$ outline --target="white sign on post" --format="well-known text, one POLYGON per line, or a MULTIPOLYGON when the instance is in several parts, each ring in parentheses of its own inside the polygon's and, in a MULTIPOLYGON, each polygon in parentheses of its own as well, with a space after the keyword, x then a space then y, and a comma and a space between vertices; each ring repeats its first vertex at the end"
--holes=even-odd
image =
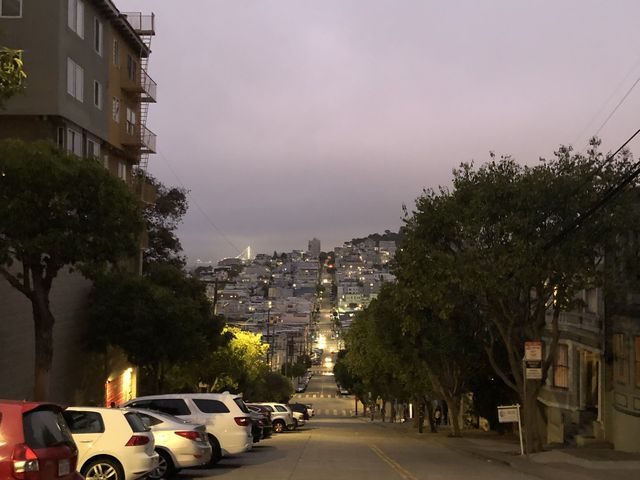
POLYGON ((519 435, 521 451, 521 455, 524 455, 524 450, 522 432, 520 413, 520 404, 504 406, 498 406, 498 415, 499 423, 518 423, 519 435))
POLYGON ((525 380, 542 380, 542 341, 529 341, 525 342, 523 363, 525 372, 525 380))

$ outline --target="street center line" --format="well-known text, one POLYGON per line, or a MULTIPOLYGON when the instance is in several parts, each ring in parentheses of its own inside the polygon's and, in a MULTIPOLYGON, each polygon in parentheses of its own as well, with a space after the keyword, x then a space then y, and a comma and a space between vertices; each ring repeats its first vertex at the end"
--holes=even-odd
POLYGON ((373 444, 369 445, 371 450, 375 453, 397 473, 406 480, 416 480, 418 479, 409 472, 383 452, 380 448, 373 444))

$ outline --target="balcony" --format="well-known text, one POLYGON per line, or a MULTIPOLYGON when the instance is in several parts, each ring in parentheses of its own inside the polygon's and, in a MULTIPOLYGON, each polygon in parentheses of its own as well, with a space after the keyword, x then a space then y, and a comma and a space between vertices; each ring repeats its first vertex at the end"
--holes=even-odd
POLYGON ((156 143, 157 135, 148 129, 146 126, 142 126, 141 137, 141 153, 156 153, 156 143))
POLYGON ((142 154, 149 153, 156 153, 156 142, 157 136, 145 126, 135 125, 127 123, 124 129, 124 133, 122 143, 125 146, 137 151, 142 154))
POLYGON ((138 35, 144 36, 155 35, 155 14, 143 14, 139 12, 123 12, 122 14, 128 22, 138 35))
POLYGON ((132 63, 121 69, 121 88, 125 91, 140 94, 140 102, 146 102, 155 103, 157 94, 157 84, 148 74, 145 69, 141 68, 134 61, 132 63))

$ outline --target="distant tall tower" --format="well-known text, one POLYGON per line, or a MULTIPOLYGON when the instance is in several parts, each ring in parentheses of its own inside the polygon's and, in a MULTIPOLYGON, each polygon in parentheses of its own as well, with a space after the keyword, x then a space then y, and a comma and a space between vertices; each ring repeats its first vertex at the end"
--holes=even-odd
POLYGON ((319 258, 321 250, 321 247, 320 240, 314 237, 313 239, 308 242, 308 251, 309 255, 313 258, 319 258))

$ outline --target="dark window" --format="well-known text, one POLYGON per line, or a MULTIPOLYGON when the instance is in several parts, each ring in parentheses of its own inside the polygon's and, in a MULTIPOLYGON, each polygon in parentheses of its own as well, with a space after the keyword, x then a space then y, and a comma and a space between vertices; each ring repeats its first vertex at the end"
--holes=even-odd
POLYGON ((159 411, 167 413, 173 415, 190 415, 191 413, 184 400, 182 399, 154 399, 148 408, 159 411))
POLYGON ((150 426, 154 426, 163 423, 163 421, 153 416, 139 412, 136 412, 142 419, 147 421, 150 426))
POLYGON ((134 82, 137 78, 137 64, 133 59, 132 55, 127 55, 127 68, 128 78, 134 82))
POLYGON ((135 401, 128 404, 127 405, 128 407, 135 408, 146 408, 150 409, 151 407, 152 401, 150 400, 138 400, 140 401, 135 401))
POLYGON ((193 399, 194 402, 198 408, 204 413, 227 413, 230 411, 223 402, 217 400, 207 399, 193 399))
POLYGON ((22 0, 0 0, 0 17, 20 17, 22 13, 22 0))
POLYGON ((235 400, 234 401, 238 406, 243 413, 250 413, 250 412, 246 405, 241 397, 237 397, 233 399, 235 400))
POLYGON ((144 425, 144 423, 141 418, 137 413, 131 412, 127 412, 129 413, 125 413, 125 417, 130 426, 135 433, 144 432, 150 431, 148 427, 144 425))
POLYGON ((35 410, 25 414, 23 420, 23 425, 26 442, 31 448, 35 449, 51 447, 61 444, 66 444, 72 446, 75 450, 75 444, 68 427, 61 413, 49 410, 35 410))
POLYGON ((287 409, 284 407, 279 405, 275 405, 277 406, 275 407, 277 411, 282 412, 287 412, 287 409))
POLYGON ((104 424, 101 416, 99 413, 87 411, 73 411, 69 410, 64 412, 63 415, 72 433, 78 434, 91 433, 100 433, 104 432, 104 424))

